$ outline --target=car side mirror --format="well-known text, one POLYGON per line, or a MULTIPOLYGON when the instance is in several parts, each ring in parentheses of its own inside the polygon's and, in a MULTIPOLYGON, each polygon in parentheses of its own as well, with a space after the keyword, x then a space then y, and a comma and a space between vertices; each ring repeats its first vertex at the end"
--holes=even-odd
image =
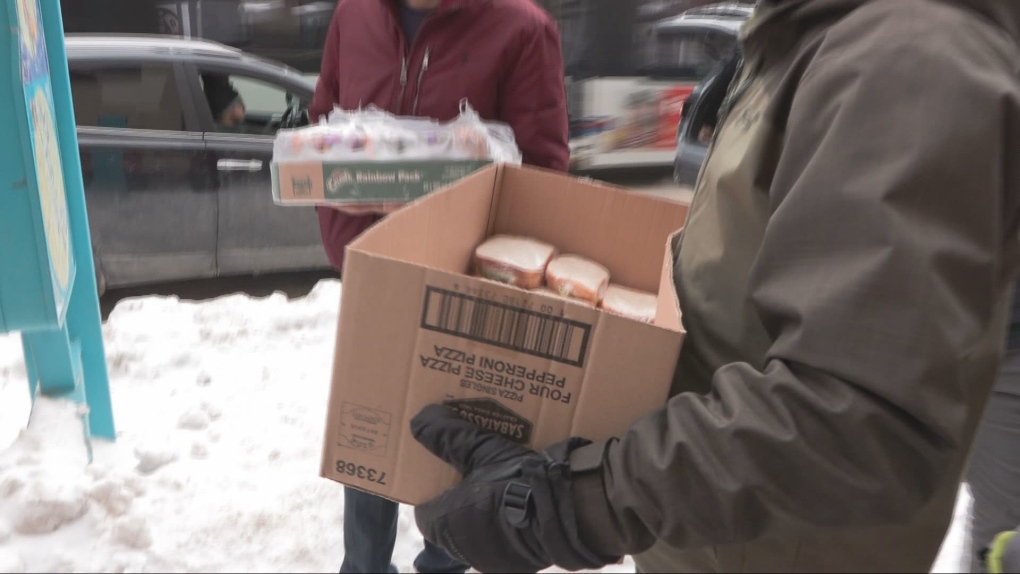
POLYGON ((310 116, 308 106, 303 102, 297 99, 295 99, 293 103, 294 116, 295 120, 295 127, 303 127, 310 124, 310 116))
POLYGON ((291 128, 307 126, 310 123, 308 109, 304 102, 291 92, 286 92, 287 107, 281 127, 286 128, 291 128))

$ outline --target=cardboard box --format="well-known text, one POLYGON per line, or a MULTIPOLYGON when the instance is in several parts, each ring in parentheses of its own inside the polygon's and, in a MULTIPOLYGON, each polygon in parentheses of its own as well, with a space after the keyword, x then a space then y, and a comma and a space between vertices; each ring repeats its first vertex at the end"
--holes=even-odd
POLYGON ((491 163, 486 160, 430 160, 426 161, 376 162, 320 162, 316 161, 271 163, 273 197, 276 204, 301 206, 325 204, 353 204, 395 202, 410 202, 452 183, 491 163))
POLYGON ((320 475, 403 503, 416 504, 431 499, 460 480, 456 472, 420 446, 409 433, 409 420, 429 403, 444 403, 455 407, 466 418, 539 450, 570 436, 604 439, 625 431, 633 422, 665 404, 683 339, 667 243, 685 221, 687 205, 545 171, 494 165, 394 213, 354 241, 347 249, 332 385, 320 475), (660 294, 655 326, 604 313, 591 307, 466 275, 475 247, 494 232, 530 236, 607 265, 615 283, 660 294))

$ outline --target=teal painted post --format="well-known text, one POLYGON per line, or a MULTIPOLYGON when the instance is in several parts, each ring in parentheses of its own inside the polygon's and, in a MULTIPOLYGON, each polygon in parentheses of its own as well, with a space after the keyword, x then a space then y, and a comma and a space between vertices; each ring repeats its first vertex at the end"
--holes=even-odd
POLYGON ((92 435, 112 440, 116 437, 95 272, 74 114, 61 13, 59 0, 41 0, 41 17, 45 35, 58 137, 70 223, 72 249, 77 268, 68 306, 65 325, 71 341, 80 347, 81 369, 84 380, 84 391, 89 409, 89 423, 92 435))
POLYGON ((115 433, 97 290, 74 117, 59 0, 0 0, 0 24, 13 33, 0 34, 0 126, 11 128, 0 140, 0 333, 21 332, 32 399, 38 394, 65 397, 89 408, 82 411, 86 446, 90 446, 91 434, 113 440, 115 433))

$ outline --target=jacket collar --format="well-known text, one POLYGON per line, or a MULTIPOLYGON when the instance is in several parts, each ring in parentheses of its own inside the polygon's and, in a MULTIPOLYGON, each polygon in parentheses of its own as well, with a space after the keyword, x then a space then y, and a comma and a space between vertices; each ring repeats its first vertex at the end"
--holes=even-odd
MULTIPOLYGON (((445 11, 461 9, 473 4, 478 3, 479 0, 442 0, 436 10, 439 11, 445 11)), ((403 0, 379 0, 385 3, 391 5, 395 10, 403 0)))
MULTIPOLYGON (((756 11, 744 26, 743 33, 745 37, 752 36, 755 31, 767 23, 779 19, 794 23, 803 23, 828 19, 846 14, 858 7, 879 0, 759 0, 756 11)), ((1020 39, 1020 0, 930 0, 952 4, 969 9, 980 14, 996 24, 1016 39, 1020 39)))

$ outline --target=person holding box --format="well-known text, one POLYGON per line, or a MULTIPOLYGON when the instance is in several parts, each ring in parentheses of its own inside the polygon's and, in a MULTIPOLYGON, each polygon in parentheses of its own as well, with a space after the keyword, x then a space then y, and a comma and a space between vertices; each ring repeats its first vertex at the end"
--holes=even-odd
MULTIPOLYGON (((463 99, 485 120, 503 122, 512 128, 525 164, 566 172, 569 162, 567 111, 559 31, 546 12, 530 0, 339 0, 324 45, 321 73, 309 113, 314 122, 337 107, 350 111, 372 105, 396 115, 424 117, 446 122, 457 117, 463 99)), ((390 563, 396 536, 398 504, 351 488, 345 488, 344 535, 346 550, 341 572, 370 572, 397 571, 390 563)), ((399 204, 373 207, 318 207, 323 242, 330 262, 338 271, 342 271, 345 246, 399 204)), ((414 564, 419 572, 464 572, 467 567, 449 558, 439 547, 429 543, 414 564)))
MULTIPOLYGON (((440 405, 430 405, 411 422, 415 438, 465 477, 459 485, 415 509, 424 536, 482 572, 595 569, 631 553, 641 572, 929 572, 945 535, 975 432, 999 370, 1010 296, 1020 263, 1020 4, 1014 0, 762 0, 743 30, 743 63, 727 97, 706 163, 702 168, 680 245, 675 249, 675 286, 687 335, 678 363, 672 399, 614 439, 594 443, 580 436, 538 453, 468 424, 440 405)), ((990 556, 1009 558, 1009 533, 1005 533, 990 556)))

